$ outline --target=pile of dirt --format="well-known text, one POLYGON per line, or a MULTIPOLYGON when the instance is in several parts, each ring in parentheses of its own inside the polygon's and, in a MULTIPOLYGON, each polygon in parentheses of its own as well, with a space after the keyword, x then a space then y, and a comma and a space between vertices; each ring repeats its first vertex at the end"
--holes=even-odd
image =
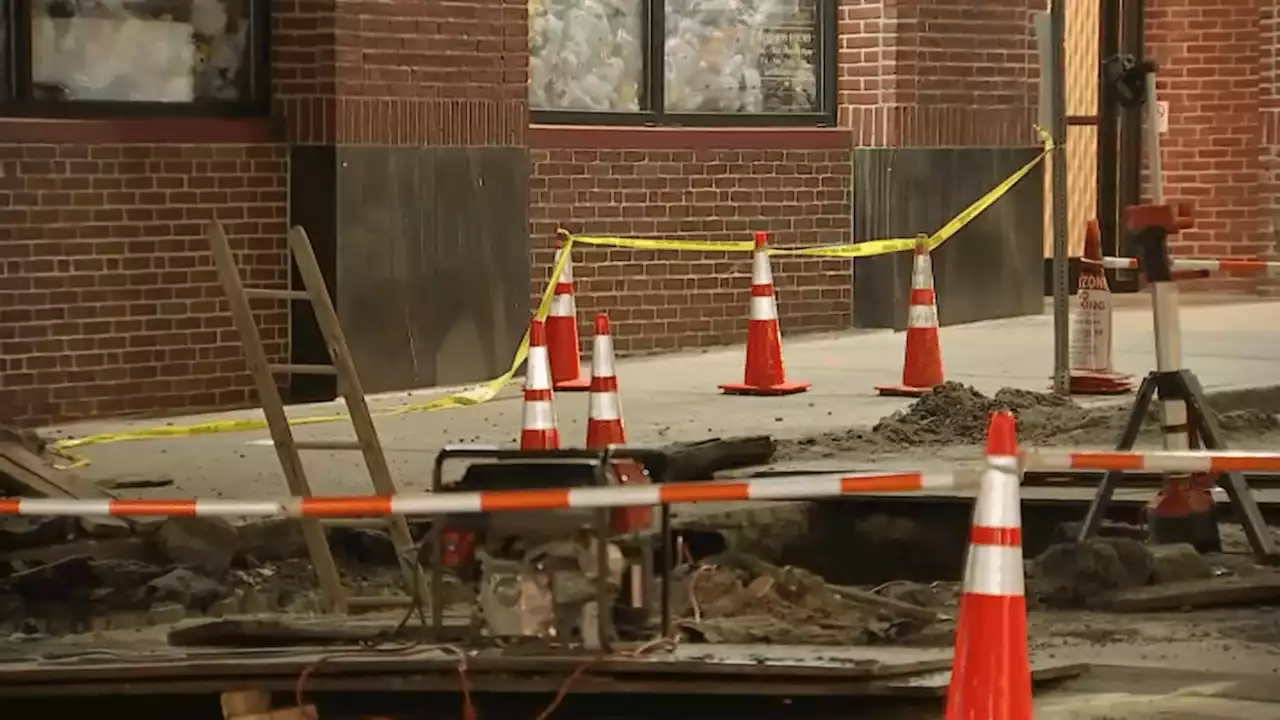
POLYGON ((696 641, 716 643, 779 643, 833 645, 864 644, 889 641, 912 635, 931 624, 920 617, 930 615, 916 607, 914 612, 856 602, 826 583, 823 578, 800 568, 775 566, 750 556, 736 553, 724 553, 706 559, 697 566, 687 567, 675 578, 674 607, 685 635, 696 641))
MULTIPOLYGON (((1110 446, 1115 442, 1128 418, 1130 407, 1085 408, 1069 398, 1050 393, 1003 387, 990 398, 969 385, 947 381, 902 410, 883 418, 870 429, 859 428, 796 439, 779 440, 775 460, 789 460, 807 456, 849 454, 872 456, 897 452, 916 447, 980 445, 984 442, 991 412, 1008 409, 1016 416, 1019 442, 1028 445, 1083 445, 1110 446)), ((1247 409, 1218 414, 1218 422, 1225 435, 1260 436, 1280 430, 1280 416, 1260 410, 1247 409)), ((1142 431, 1145 437, 1155 438, 1158 433, 1158 411, 1153 404, 1146 415, 1142 431)))
POLYGON ((984 442, 991 414, 1000 410, 1011 410, 1018 419, 1018 434, 1021 442, 1034 443, 1058 439, 1066 435, 1096 434, 1102 432, 1111 437, 1117 414, 1114 410, 1090 410, 1080 407, 1069 398, 1052 394, 1005 388, 989 398, 970 386, 949 382, 937 387, 905 409, 883 419, 872 428, 887 443, 906 445, 936 445, 979 444, 984 442))
POLYGON ((1205 579, 1213 576, 1214 572, 1207 560, 1191 546, 1185 544, 1147 545, 1135 539, 1120 537, 1094 537, 1082 543, 1062 543, 1051 546, 1027 565, 1027 595, 1029 604, 1056 609, 1087 608, 1105 601, 1107 593, 1156 584, 1205 579))

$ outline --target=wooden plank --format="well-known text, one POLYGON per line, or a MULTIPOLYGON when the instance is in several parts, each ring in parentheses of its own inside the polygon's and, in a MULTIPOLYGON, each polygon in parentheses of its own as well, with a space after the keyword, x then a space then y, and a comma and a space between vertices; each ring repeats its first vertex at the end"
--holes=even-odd
POLYGON ((1230 605, 1280 603, 1280 574, 1272 572, 1262 572, 1243 577, 1223 577, 1175 582, 1116 591, 1101 596, 1089 605, 1091 609, 1115 612, 1151 612, 1230 605))
MULTIPOLYGON (((208 239, 217 270, 227 298, 234 323, 241 338, 248 369, 253 378, 260 402, 289 491, 296 497, 313 496, 275 381, 268 368, 268 360, 231 249, 221 225, 214 221, 208 228, 208 239)), ((315 518, 301 518, 300 522, 307 547, 329 610, 337 612, 346 612, 345 591, 340 581, 336 564, 321 525, 315 518)))
POLYGON ((114 496, 91 483, 83 481, 79 476, 58 470, 52 466, 41 457, 19 443, 5 440, 0 442, 0 489, 11 495, 24 497, 43 498, 110 498, 114 496))
MULTIPOLYGON (((865 684, 865 695, 900 697, 945 697, 951 680, 951 669, 872 681, 865 684)), ((1032 684, 1042 684, 1077 677, 1089 670, 1090 666, 1086 663, 1046 662, 1035 662, 1032 667, 1031 676, 1032 684)))

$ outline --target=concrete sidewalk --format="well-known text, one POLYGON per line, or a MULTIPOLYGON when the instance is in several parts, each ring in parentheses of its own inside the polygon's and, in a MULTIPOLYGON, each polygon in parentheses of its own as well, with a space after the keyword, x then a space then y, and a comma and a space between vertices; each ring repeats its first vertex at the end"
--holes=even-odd
MULTIPOLYGON (((908 405, 908 400, 876 397, 873 386, 900 380, 904 335, 880 330, 787 339, 785 350, 789 377, 815 384, 808 393, 778 398, 721 396, 717 384, 742 377, 742 347, 622 360, 617 364, 629 441, 651 443, 750 433, 798 436, 873 424, 881 417, 908 405)), ((266 430, 91 446, 77 451, 93 463, 79 472, 91 478, 172 478, 175 486, 137 493, 150 496, 275 497, 287 492, 266 430)), ((1207 389, 1280 384, 1280 302, 1248 302, 1236 304, 1188 305, 1182 313, 1186 366, 1195 371, 1207 389)), ((988 395, 1003 386, 1045 390, 1052 370, 1052 316, 1042 315, 946 328, 941 333, 947 379, 972 384, 988 395)), ((425 488, 435 452, 448 442, 514 443, 519 431, 521 405, 515 384, 485 405, 435 412, 379 417, 378 428, 399 485, 406 490, 425 488)), ((1115 359, 1118 370, 1142 375, 1154 366, 1150 309, 1128 306, 1115 314, 1115 359)), ((358 452, 305 452, 304 459, 316 493, 363 493, 369 491, 362 460, 358 452)), ((262 417, 258 410, 157 421, 95 422, 55 428, 46 434, 61 437, 224 419, 262 417)), ((564 444, 580 444, 585 438, 586 394, 558 394, 557 411, 564 444)), ((347 422, 295 427, 299 439, 341 439, 353 436, 347 422)), ((425 401, 442 393, 419 391, 371 397, 374 412, 425 401)), ((340 402, 290 408, 291 417, 331 414, 343 408, 340 402)), ((1084 400, 1088 402, 1129 402, 1122 398, 1084 400)))

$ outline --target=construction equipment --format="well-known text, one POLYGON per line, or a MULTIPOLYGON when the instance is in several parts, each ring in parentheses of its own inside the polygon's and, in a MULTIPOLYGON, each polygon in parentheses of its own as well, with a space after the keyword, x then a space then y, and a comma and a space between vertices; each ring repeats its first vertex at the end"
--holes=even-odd
MULTIPOLYGON (((1141 250, 1141 267, 1151 288, 1155 344, 1156 368, 1141 381, 1132 410, 1116 446, 1121 452, 1133 449, 1152 402, 1159 402, 1165 450, 1182 451, 1200 446, 1215 450, 1225 449, 1221 430, 1197 377, 1183 366, 1176 277, 1168 248, 1168 237, 1194 225, 1190 205, 1170 205, 1164 195, 1156 90, 1156 64, 1125 59, 1108 61, 1104 69, 1123 104, 1143 103, 1146 114, 1146 135, 1152 204, 1128 207, 1126 225, 1141 250)), ((1147 507, 1148 530, 1155 542, 1187 542, 1202 551, 1218 551, 1221 547, 1212 491, 1214 485, 1220 482, 1240 517, 1255 554, 1261 559, 1272 560, 1278 555, 1276 545, 1247 482, 1239 471, 1219 474, 1166 474, 1161 491, 1147 507)), ((1098 530, 1123 473, 1109 472, 1104 476, 1077 537, 1083 541, 1098 530)))
MULTIPOLYGON (((310 242, 303 228, 295 227, 288 232, 288 246, 304 284, 304 291, 244 287, 234 255, 221 225, 215 221, 208 228, 208 238, 217 271, 229 302, 231 314, 243 346, 248 369, 253 378, 258 396, 290 493, 297 498, 313 496, 299 450, 357 450, 362 453, 375 493, 384 496, 394 496, 396 488, 334 307, 310 242), (338 388, 345 401, 356 439, 335 441, 299 441, 294 438, 274 375, 302 373, 337 376, 338 388), (310 302, 333 365, 270 364, 250 308, 250 298, 310 302)), ((417 559, 417 548, 404 517, 398 515, 372 521, 387 529, 398 556, 408 596, 350 597, 342 583, 320 519, 300 518, 305 542, 318 579, 327 612, 346 612, 349 608, 412 604, 427 597, 424 577, 417 559)))
MULTIPOLYGON (((606 649, 619 638, 638 637, 648 624, 657 582, 654 571, 653 516, 652 507, 608 508, 587 507, 548 511, 487 512, 441 516, 433 523, 432 602, 434 630, 443 632, 443 590, 446 569, 465 582, 475 582, 477 597, 471 623, 472 636, 542 642, 551 645, 606 649)), ((432 493, 497 490, 566 493, 580 487, 651 484, 639 452, 616 447, 602 450, 503 450, 481 446, 448 447, 436 457, 432 493), (447 484, 442 480, 445 461, 452 459, 472 460, 459 481, 447 484)), ((664 624, 669 623, 669 609, 664 601, 664 624)), ((662 573, 664 580, 671 567, 669 561, 662 573)), ((664 522, 660 530, 666 538, 668 525, 664 522)))

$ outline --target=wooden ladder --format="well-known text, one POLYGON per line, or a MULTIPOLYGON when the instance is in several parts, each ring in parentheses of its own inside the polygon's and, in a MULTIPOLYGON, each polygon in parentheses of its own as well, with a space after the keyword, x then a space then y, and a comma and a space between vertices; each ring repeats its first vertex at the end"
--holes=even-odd
MULTIPOLYGON (((245 288, 222 224, 215 222, 209 226, 208 236, 216 268, 228 299, 233 320, 242 341, 249 370, 253 378, 273 443, 291 495, 299 498, 312 495, 299 450, 358 450, 362 453, 376 494, 392 497, 397 491, 346 342, 309 238, 300 226, 288 231, 288 247, 303 281, 305 291, 245 288), (296 373, 336 375, 338 391, 344 398, 356 439, 333 441, 295 441, 274 375, 296 373), (249 302, 253 298, 309 300, 333 365, 269 364, 249 302)), ((316 572, 327 612, 344 612, 357 607, 402 606, 418 602, 424 611, 430 598, 409 528, 404 516, 394 515, 369 522, 387 527, 408 589, 417 597, 349 597, 342 584, 324 530, 325 521, 315 518, 301 518, 304 540, 316 572)), ((332 524, 352 524, 348 521, 336 521, 332 524)))

